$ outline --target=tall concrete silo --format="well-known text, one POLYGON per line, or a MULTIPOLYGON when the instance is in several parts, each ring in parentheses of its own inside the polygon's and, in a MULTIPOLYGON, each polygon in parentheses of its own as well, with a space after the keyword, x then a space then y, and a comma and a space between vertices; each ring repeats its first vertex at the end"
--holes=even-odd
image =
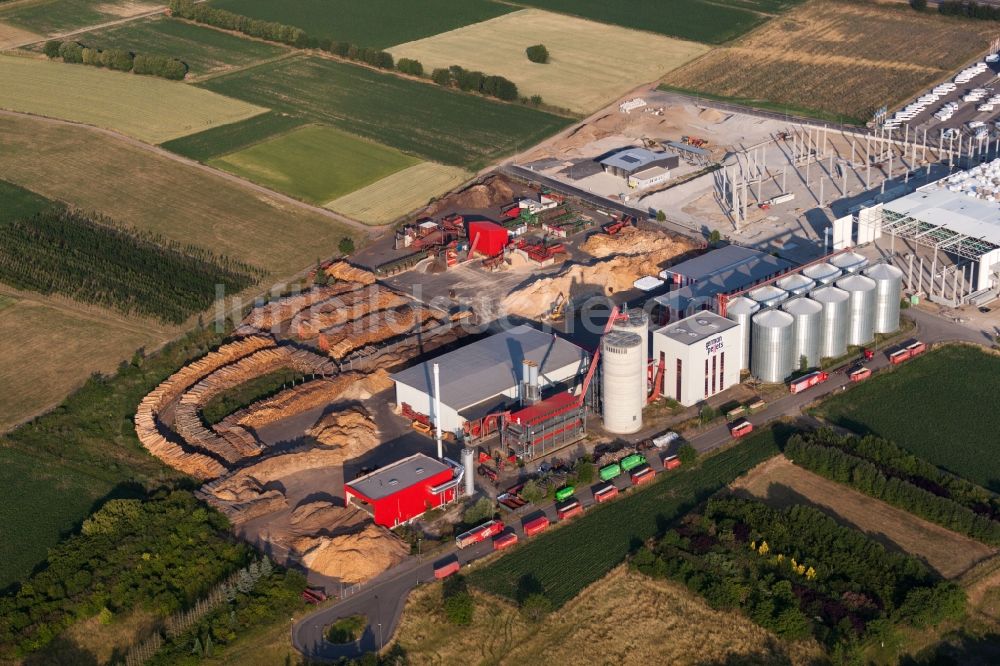
POLYGON ((633 434, 642 428, 642 411, 645 401, 645 391, 640 391, 640 380, 644 379, 645 372, 642 340, 638 334, 628 331, 612 330, 602 338, 602 379, 603 419, 605 429, 614 434, 633 434))

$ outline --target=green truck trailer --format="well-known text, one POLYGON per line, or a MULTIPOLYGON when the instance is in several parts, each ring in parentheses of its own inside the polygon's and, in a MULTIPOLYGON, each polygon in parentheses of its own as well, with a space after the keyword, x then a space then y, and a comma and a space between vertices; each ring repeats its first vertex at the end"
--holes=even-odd
POLYGON ((622 469, 619 463, 616 462, 600 468, 599 473, 599 478, 603 481, 609 481, 617 477, 622 473, 622 469))
POLYGON ((644 455, 636 453, 623 458, 620 462, 621 470, 627 472, 647 462, 644 455))

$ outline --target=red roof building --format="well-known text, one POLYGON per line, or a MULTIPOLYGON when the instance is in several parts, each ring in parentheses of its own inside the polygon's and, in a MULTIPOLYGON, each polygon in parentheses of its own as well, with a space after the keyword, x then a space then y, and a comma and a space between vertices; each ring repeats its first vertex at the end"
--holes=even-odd
POLYGON ((424 512, 455 500, 459 481, 451 467, 426 455, 417 453, 345 484, 345 502, 349 504, 353 502, 373 515, 375 523, 390 528, 407 522, 421 516, 424 512))
POLYGON ((501 254, 508 241, 508 232, 506 228, 489 220, 469 221, 469 232, 470 246, 477 252, 487 257, 493 257, 501 254))

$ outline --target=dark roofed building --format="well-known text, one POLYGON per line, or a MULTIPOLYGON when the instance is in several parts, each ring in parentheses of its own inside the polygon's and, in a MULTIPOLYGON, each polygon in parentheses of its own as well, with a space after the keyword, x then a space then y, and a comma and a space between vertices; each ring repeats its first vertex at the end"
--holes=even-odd
POLYGON ((645 171, 654 167, 661 167, 668 170, 675 168, 679 165, 679 157, 675 153, 667 152, 657 152, 644 148, 627 148, 599 161, 605 172, 627 179, 635 174, 645 171))

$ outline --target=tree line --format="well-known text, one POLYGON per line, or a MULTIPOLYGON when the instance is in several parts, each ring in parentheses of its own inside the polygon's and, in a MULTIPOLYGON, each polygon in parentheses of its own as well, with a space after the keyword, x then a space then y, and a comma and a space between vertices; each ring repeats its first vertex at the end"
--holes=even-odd
MULTIPOLYGON (((990 20, 1000 20, 1000 6, 989 4, 979 3, 969 0, 943 0, 938 3, 938 12, 945 15, 951 15, 964 16, 970 18, 990 20)), ((924 0, 924 4, 926 7, 926 0, 924 0)))
POLYGON ((652 577, 675 579, 705 598, 716 609, 740 609, 756 623, 788 639, 799 639, 812 635, 830 651, 836 663, 859 656, 865 644, 886 636, 896 624, 906 624, 921 628, 963 616, 966 595, 956 584, 941 579, 913 557, 891 552, 858 531, 839 525, 835 520, 810 507, 799 505, 783 510, 772 509, 759 501, 733 498, 709 499, 703 513, 688 515, 683 524, 667 532, 660 540, 638 550, 629 562, 632 567, 652 577))
POLYGON ((106 217, 62 208, 53 208, 30 217, 0 225, 0 280, 18 288, 46 294, 61 293, 83 302, 110 307, 125 313, 151 316, 165 322, 181 323, 193 314, 207 309, 215 301, 217 285, 221 285, 228 293, 236 293, 255 284, 263 272, 246 264, 195 246, 179 244, 120 225, 106 217))
POLYGON ((75 41, 49 40, 42 49, 49 59, 60 59, 66 63, 83 64, 98 67, 105 67, 112 70, 159 77, 174 80, 182 80, 188 72, 188 65, 181 60, 158 55, 137 54, 123 49, 111 49, 103 50, 87 46, 75 41))
POLYGON ((912 479, 888 466, 881 467, 870 461, 827 443, 830 433, 822 432, 805 436, 796 434, 786 445, 785 454, 793 463, 829 479, 849 486, 861 492, 947 528, 991 545, 1000 545, 1000 524, 986 515, 981 515, 947 496, 937 494, 914 483, 912 479))
POLYGON ((518 90, 516 84, 503 77, 494 75, 487 75, 479 71, 469 71, 458 65, 453 65, 449 68, 434 68, 430 78, 439 85, 447 87, 456 87, 464 91, 476 92, 506 101, 513 101, 518 99, 518 90))

